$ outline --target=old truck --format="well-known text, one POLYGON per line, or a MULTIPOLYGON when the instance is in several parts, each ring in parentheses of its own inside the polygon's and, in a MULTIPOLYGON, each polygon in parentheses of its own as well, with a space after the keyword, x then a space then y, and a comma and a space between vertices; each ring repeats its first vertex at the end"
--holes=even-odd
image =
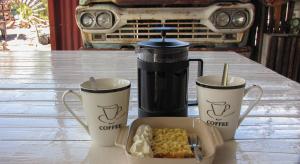
POLYGON ((166 37, 179 39, 183 41, 190 42, 192 47, 207 47, 211 48, 218 47, 242 47, 246 45, 249 31, 254 19, 254 5, 250 3, 250 0, 240 0, 232 1, 224 0, 220 1, 212 0, 80 0, 80 4, 76 10, 76 19, 78 27, 81 31, 84 48, 92 48, 99 49, 103 48, 118 49, 125 47, 133 47, 137 42, 151 38, 157 38, 161 37, 159 32, 154 28, 161 27, 173 27, 174 29, 166 37))

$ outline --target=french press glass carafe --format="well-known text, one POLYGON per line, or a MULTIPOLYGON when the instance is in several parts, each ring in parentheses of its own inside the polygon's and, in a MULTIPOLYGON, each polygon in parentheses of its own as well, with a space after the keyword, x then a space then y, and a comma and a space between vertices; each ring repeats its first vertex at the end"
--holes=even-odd
POLYGON ((187 116, 188 98, 187 93, 188 87, 188 83, 189 61, 198 61, 198 76, 202 76, 203 70, 203 61, 200 59, 192 59, 188 58, 188 51, 189 43, 180 41, 179 40, 166 38, 166 32, 172 32, 173 28, 163 27, 165 28, 159 28, 162 34, 162 38, 139 42, 136 51, 138 57, 137 61, 138 69, 138 103, 139 111, 138 113, 139 117, 162 116, 187 116))

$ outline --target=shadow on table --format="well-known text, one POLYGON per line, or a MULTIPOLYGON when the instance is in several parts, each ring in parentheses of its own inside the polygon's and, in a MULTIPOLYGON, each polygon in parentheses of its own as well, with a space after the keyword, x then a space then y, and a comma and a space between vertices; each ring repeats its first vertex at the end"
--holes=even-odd
MULTIPOLYGON (((84 161, 84 163, 95 164, 105 163, 108 164, 128 164, 124 149, 116 147, 103 147, 92 145, 91 146, 89 152, 84 161)), ((233 141, 228 141, 224 143, 224 145, 218 148, 216 154, 215 159, 213 163, 216 164, 236 164, 237 162, 236 157, 237 145, 236 141, 232 140, 233 141)))
POLYGON ((95 164, 103 164, 101 163, 110 164, 127 164, 127 159, 125 154, 124 149, 116 147, 103 147, 99 146, 91 145, 89 152, 85 160, 84 159, 84 163, 95 164))
POLYGON ((212 163, 217 164, 236 164, 237 162, 236 158, 237 146, 238 144, 233 140, 225 142, 224 141, 224 145, 223 145, 217 149, 217 150, 214 162, 212 163))

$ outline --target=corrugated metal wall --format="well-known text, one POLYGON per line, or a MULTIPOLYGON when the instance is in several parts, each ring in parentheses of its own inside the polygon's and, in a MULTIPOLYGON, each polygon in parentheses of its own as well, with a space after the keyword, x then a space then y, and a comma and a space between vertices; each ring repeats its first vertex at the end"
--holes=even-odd
POLYGON ((261 59, 261 63, 280 74, 285 76, 293 80, 300 82, 300 38, 298 35, 288 34, 265 34, 264 36, 261 59))
POLYGON ((80 31, 79 30, 76 24, 75 17, 75 10, 78 4, 78 0, 48 0, 49 12, 50 31, 51 43, 51 49, 54 50, 76 50, 80 48, 82 44, 80 31))

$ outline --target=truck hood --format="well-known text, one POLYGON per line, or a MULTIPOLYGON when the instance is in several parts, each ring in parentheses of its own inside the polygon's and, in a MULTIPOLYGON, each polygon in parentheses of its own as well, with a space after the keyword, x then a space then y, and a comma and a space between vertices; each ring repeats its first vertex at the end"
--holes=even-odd
POLYGON ((115 4, 119 6, 189 6, 194 5, 201 6, 205 6, 209 5, 213 3, 220 2, 248 2, 251 0, 80 0, 80 4, 83 5, 92 4, 92 3, 96 4, 103 3, 111 3, 115 4))

